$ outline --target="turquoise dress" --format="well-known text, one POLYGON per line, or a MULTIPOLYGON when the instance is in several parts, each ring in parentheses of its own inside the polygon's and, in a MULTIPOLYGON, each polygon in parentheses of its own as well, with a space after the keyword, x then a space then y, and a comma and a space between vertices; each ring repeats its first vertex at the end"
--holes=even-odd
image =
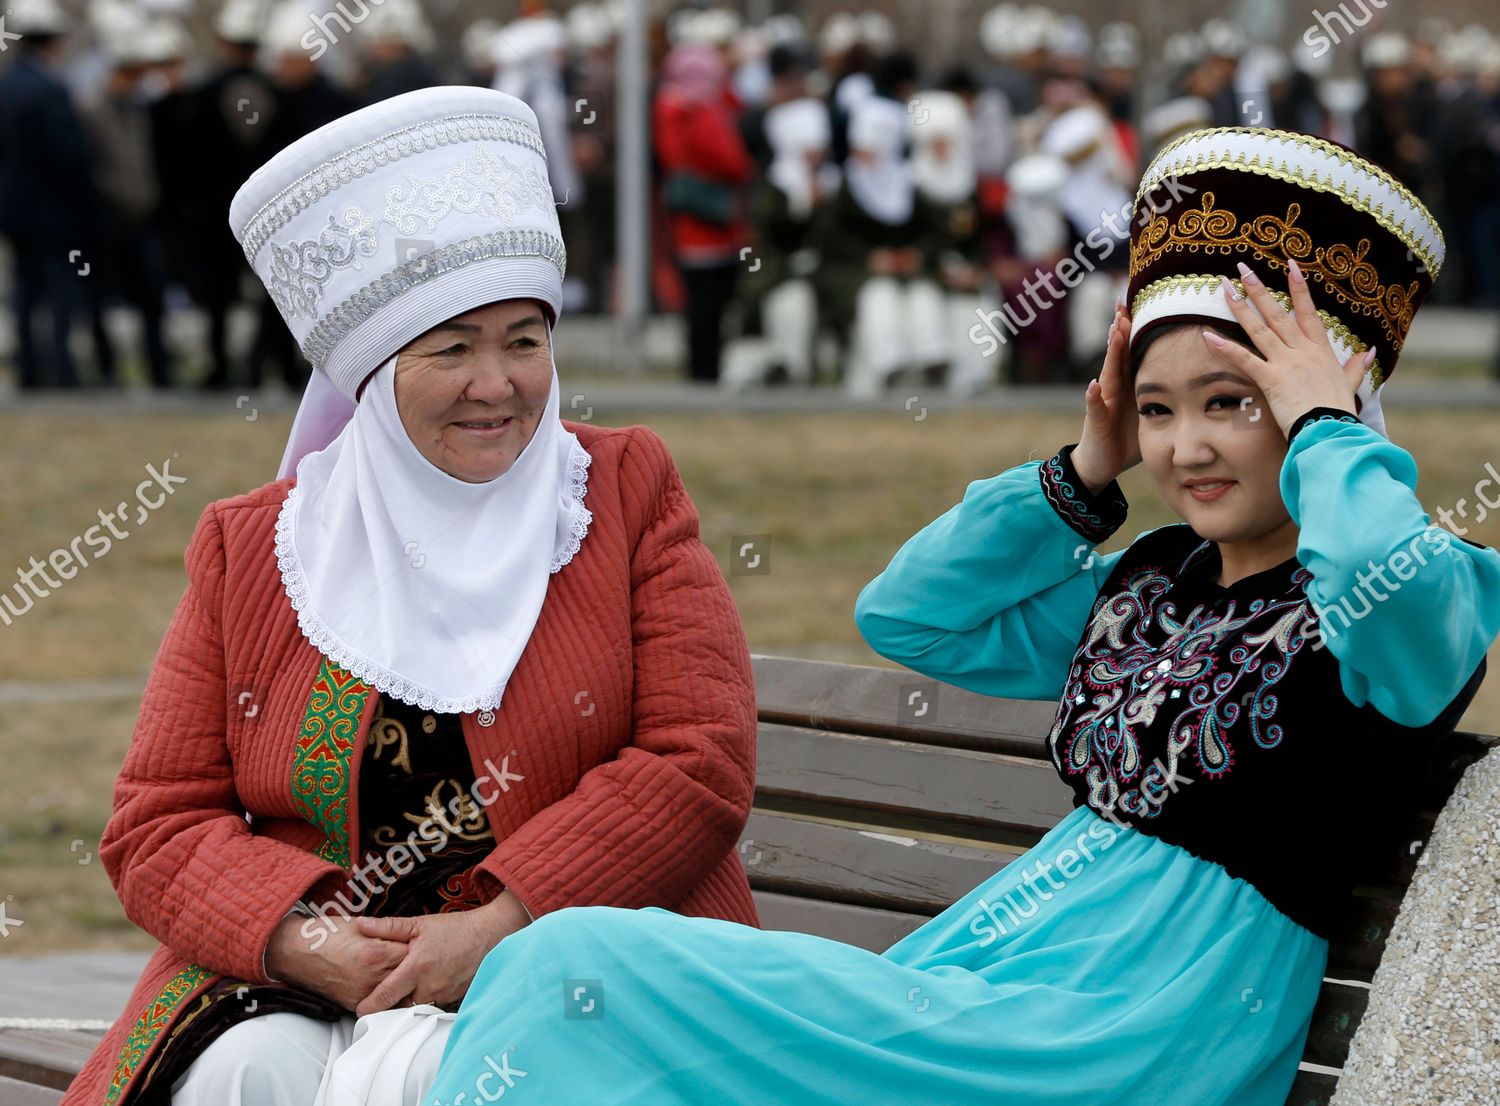
MULTIPOLYGON (((502 1096, 546 1106, 757 1104, 1177 1106, 1282 1106, 1297 1069, 1325 965, 1328 942, 1281 911, 1248 881, 1154 834, 1080 804, 1029 851, 882 954, 815 937, 648 909, 572 908, 546 914, 499 944, 484 960, 459 1011, 428 1103, 461 1106, 502 1096)), ((855 619, 873 647, 927 675, 996 696, 1057 699, 1102 586, 1125 551, 1099 555, 1086 538, 1103 534, 1098 504, 1054 460, 1024 464, 969 486, 962 502, 915 535, 860 596, 855 619)), ((1450 561, 1412 579, 1399 604, 1382 605, 1329 641, 1349 700, 1418 721, 1436 717, 1500 628, 1500 553, 1455 541, 1450 561), (1389 635, 1424 604, 1456 600, 1462 612, 1444 630, 1422 629, 1424 651, 1392 667, 1389 635)), ((1338 565, 1363 564, 1361 537, 1384 529, 1392 543, 1423 532, 1429 521, 1414 497, 1416 469, 1408 454, 1362 424, 1327 418, 1295 434, 1282 473, 1282 493, 1301 530, 1296 560, 1330 581, 1338 565)))

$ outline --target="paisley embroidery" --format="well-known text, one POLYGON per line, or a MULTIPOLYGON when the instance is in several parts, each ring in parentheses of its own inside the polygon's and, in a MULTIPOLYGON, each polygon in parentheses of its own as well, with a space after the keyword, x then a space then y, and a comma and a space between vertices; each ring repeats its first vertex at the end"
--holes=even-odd
POLYGON ((286 243, 270 242, 270 264, 267 282, 268 292, 284 316, 314 318, 326 284, 336 270, 346 268, 363 270, 362 259, 375 256, 377 249, 376 222, 355 206, 345 208, 340 224, 330 212, 318 238, 286 243))
POLYGON ((536 208, 551 216, 552 225, 558 224, 551 186, 535 167, 519 167, 503 157, 492 156, 478 146, 469 157, 446 170, 441 177, 424 177, 407 174, 407 190, 396 186, 388 189, 382 219, 404 235, 416 234, 419 219, 424 229, 430 232, 440 220, 453 211, 493 218, 507 227, 513 226, 517 213, 530 208, 536 208))
POLYGON ((291 780, 292 800, 301 817, 324 832, 326 839, 316 854, 347 869, 351 862, 347 820, 350 788, 350 761, 365 701, 373 688, 323 657, 311 694, 295 749, 291 780))
POLYGON ((195 964, 189 964, 168 981, 137 1018, 127 1036, 116 1063, 116 1067, 106 1093, 105 1106, 114 1106, 148 1054, 155 1041, 171 1020, 179 1006, 203 983, 215 974, 208 969, 195 964))
POLYGON ((1174 579, 1212 544, 1204 541, 1173 574, 1156 567, 1141 567, 1122 580, 1122 590, 1099 597, 1075 657, 1048 741, 1055 765, 1065 777, 1083 775, 1093 807, 1149 818, 1161 812, 1160 775, 1214 778, 1229 773, 1235 762, 1234 741, 1251 740, 1260 748, 1273 749, 1284 739, 1283 727, 1274 721, 1278 700, 1275 689, 1306 640, 1302 630, 1310 615, 1304 586, 1312 575, 1300 564, 1290 575, 1291 588, 1280 598, 1227 599, 1223 605, 1198 603, 1184 616, 1167 597, 1174 579), (1166 729, 1155 741, 1142 740, 1157 725, 1166 729), (1165 751, 1159 758, 1148 755, 1164 745, 1165 751))

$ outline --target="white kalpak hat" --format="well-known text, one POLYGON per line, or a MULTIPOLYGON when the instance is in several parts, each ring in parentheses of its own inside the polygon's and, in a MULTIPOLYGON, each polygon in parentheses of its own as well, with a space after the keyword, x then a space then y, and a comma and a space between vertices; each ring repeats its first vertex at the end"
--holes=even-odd
POLYGON ((481 87, 451 86, 423 89, 386 100, 341 117, 292 143, 255 172, 233 197, 230 227, 308 360, 352 404, 365 377, 436 322, 495 301, 523 296, 544 301, 556 324, 566 257, 536 118, 524 101, 481 87))

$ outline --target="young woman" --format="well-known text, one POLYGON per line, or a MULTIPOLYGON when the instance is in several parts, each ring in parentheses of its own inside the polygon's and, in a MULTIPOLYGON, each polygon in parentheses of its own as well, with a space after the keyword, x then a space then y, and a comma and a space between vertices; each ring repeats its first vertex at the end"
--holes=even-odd
POLYGON ((1400 821, 1403 776, 1471 700, 1500 622, 1500 554, 1436 530, 1415 495, 1415 462, 1385 436, 1377 396, 1443 256, 1432 217, 1393 179, 1343 147, 1294 133, 1232 128, 1190 133, 1160 152, 1143 179, 1132 230, 1130 309, 1117 312, 1100 380, 1089 385, 1080 442, 970 485, 962 501, 908 541, 859 598, 854 617, 875 648, 921 672, 985 694, 1061 700, 1048 744, 1078 804, 1036 847, 881 955, 815 937, 649 910, 569 909, 542 916, 489 953, 463 1002, 429 1101, 454 1106, 507 1092, 550 1106, 587 1103, 1134 1104, 1281 1106, 1294 1077, 1322 976, 1332 915, 1383 826, 1400 821), (1143 533, 1124 551, 1093 552, 1126 518, 1116 475, 1140 462, 1182 522, 1143 533))

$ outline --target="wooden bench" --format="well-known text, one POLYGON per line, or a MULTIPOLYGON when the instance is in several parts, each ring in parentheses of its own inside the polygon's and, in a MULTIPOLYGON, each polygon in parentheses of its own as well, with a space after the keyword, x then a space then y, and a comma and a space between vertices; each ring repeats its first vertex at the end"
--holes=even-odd
MULTIPOLYGON (((805 931, 882 952, 1025 851, 1072 809, 1071 793, 1056 775, 1043 741, 1056 713, 1053 704, 990 698, 938 683, 908 671, 759 656, 754 658, 759 716, 759 758, 755 807, 739 847, 766 928, 805 931)), ((1456 732, 1442 742, 1426 775, 1411 781, 1421 792, 1422 811, 1397 848, 1356 890, 1336 940, 1299 1074, 1286 1106, 1321 1106, 1329 1101, 1367 1001, 1367 987, 1435 816, 1464 770, 1500 738, 1456 732)), ((98 1034, 50 1030, 0 1030, 0 1104, 54 1106, 98 1034)))
MULTIPOLYGON (((990 698, 939 683, 908 671, 759 656, 755 658, 760 741, 755 809, 739 846, 766 928, 805 931, 881 951, 954 902, 1028 848, 1072 809, 1071 792, 1058 776, 1043 742, 1055 718, 1055 704, 990 698)), ((1328 969, 1289 1106, 1322 1106, 1329 1101, 1367 1001, 1368 987, 1423 844, 1464 769, 1500 741, 1494 736, 1455 732, 1441 742, 1425 772, 1412 775, 1423 809, 1376 871, 1362 874, 1330 951, 1328 969)))

